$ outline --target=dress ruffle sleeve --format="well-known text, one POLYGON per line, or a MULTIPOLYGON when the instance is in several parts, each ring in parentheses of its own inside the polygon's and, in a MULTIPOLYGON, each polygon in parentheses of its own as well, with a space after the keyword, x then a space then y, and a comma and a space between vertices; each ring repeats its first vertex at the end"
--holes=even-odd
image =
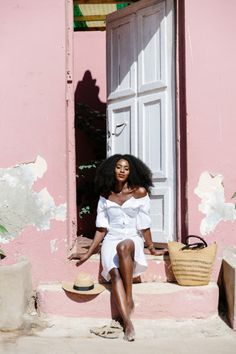
POLYGON ((109 225, 107 212, 106 203, 106 199, 104 197, 100 197, 97 208, 96 226, 97 227, 108 228, 109 225))
POLYGON ((144 197, 137 200, 140 200, 140 204, 139 211, 137 215, 137 229, 140 230, 146 229, 151 227, 150 208, 150 199, 148 195, 144 197))

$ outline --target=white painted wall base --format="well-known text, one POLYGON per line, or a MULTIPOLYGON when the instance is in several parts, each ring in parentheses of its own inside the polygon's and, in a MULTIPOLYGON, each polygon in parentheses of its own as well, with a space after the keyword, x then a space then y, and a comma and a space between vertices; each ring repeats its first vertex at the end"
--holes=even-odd
POLYGON ((23 316, 26 311, 28 303, 32 293, 31 270, 31 266, 28 260, 22 260, 17 263, 10 265, 0 266, 0 330, 12 330, 20 328, 23 323, 23 316))

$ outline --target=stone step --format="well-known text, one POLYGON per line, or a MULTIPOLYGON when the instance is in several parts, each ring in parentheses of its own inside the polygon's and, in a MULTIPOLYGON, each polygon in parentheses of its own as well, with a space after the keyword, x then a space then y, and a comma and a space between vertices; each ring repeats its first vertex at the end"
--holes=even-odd
MULTIPOLYGON (((212 282, 205 286, 195 286, 190 287, 180 286, 175 283, 153 282, 151 283, 141 283, 133 285, 133 289, 135 308, 133 318, 140 319, 183 319, 208 318, 218 314, 218 297, 219 293, 217 284, 212 282)), ((106 284, 106 290, 97 296, 89 296, 81 295, 65 292, 62 288, 60 283, 54 283, 50 284, 42 284, 37 287, 37 303, 40 316, 47 316, 54 315, 68 317, 89 318, 111 318, 115 313, 115 307, 111 300, 110 285, 106 284)))
MULTIPOLYGON (((75 266, 76 262, 75 260, 71 261, 65 258, 62 262, 57 278, 53 277, 54 278, 50 277, 50 273, 41 280, 44 283, 48 282, 61 281, 73 281, 77 276, 78 272, 82 271, 90 273, 93 277, 95 281, 99 281, 100 282, 104 281, 100 275, 101 271, 100 256, 99 254, 95 254, 90 257, 85 263, 78 267, 75 266)), ((146 257, 148 265, 147 271, 143 273, 139 280, 139 281, 144 282, 166 282, 173 281, 174 277, 172 271, 169 257, 165 255, 166 256, 153 256, 149 254, 146 254, 146 257)), ((218 267, 214 267, 212 276, 210 280, 217 282, 219 271, 218 267)))
MULTIPOLYGON (((149 254, 146 254, 146 258, 148 265, 147 269, 141 276, 136 279, 136 282, 172 282, 176 280, 173 274, 169 256, 168 255, 162 256, 153 256, 149 254)), ((61 279, 72 281, 76 278, 77 273, 81 271, 90 273, 93 277, 95 281, 104 282, 104 280, 101 275, 102 268, 99 254, 95 254, 90 257, 91 258, 79 267, 79 268, 75 266, 76 262, 75 260, 71 261, 66 266, 67 270, 68 271, 61 275, 61 279)), ((211 281, 217 282, 219 271, 215 265, 212 272, 211 281)))
MULTIPOLYGON (((168 256, 153 256, 148 254, 146 257, 148 265, 147 269, 140 277, 135 280, 141 282, 160 282, 173 281, 174 277, 171 269, 170 260, 168 256)), ((96 254, 91 256, 89 260, 83 264, 78 268, 75 265, 76 261, 70 261, 70 265, 71 273, 69 277, 69 281, 73 281, 75 278, 77 273, 81 271, 90 273, 96 281, 103 282, 105 281, 101 276, 101 271, 102 269, 100 259, 100 255, 96 254)))
MULTIPOLYGON (((212 316, 212 317, 201 319, 185 319, 181 320, 169 319, 133 319, 136 336, 136 340, 140 341, 140 340, 144 339, 148 340, 153 339, 164 340, 168 342, 171 340, 173 343, 173 347, 169 352, 166 348, 161 351, 159 345, 157 350, 147 351, 153 353, 157 352, 164 353, 176 353, 175 349, 175 343, 177 339, 181 341, 184 338, 186 342, 185 346, 186 350, 181 349, 178 353, 189 353, 190 345, 188 341, 198 338, 198 343, 207 337, 210 339, 228 335, 232 336, 231 330, 223 320, 218 316, 212 316)), ((77 318, 73 317, 53 316, 53 315, 43 319, 43 320, 36 318, 36 325, 32 327, 30 336, 34 335, 38 337, 49 338, 56 338, 83 339, 87 338, 95 340, 100 339, 90 332, 91 327, 100 327, 110 324, 111 319, 103 318, 77 318), (39 332, 38 328, 39 323, 41 327, 39 332)), ((110 342, 105 341, 104 348, 106 347, 105 353, 111 352, 107 348, 110 342)), ((125 348, 125 353, 138 352, 133 350, 129 350, 125 348)), ((99 345, 99 350, 101 345, 101 341, 92 344, 94 346, 99 345)), ((81 353, 81 346, 79 351, 75 349, 75 353, 81 353)), ((117 345, 118 343, 112 341, 112 346, 117 345)), ((123 339, 123 333, 120 334, 120 339, 123 339)), ((123 345, 120 341, 118 345, 123 345)), ((58 353, 63 353, 59 349, 58 353)), ((70 346, 70 352, 73 352, 70 346)), ((224 350, 225 354, 229 352, 224 350)), ((213 354, 217 354, 215 350, 213 354)), ((4 332, 0 334, 3 336, 4 332)), ((120 353, 122 350, 116 352, 120 353)), ((143 351, 137 351, 140 353, 143 351)), ((234 353, 235 351, 230 352, 234 353)))

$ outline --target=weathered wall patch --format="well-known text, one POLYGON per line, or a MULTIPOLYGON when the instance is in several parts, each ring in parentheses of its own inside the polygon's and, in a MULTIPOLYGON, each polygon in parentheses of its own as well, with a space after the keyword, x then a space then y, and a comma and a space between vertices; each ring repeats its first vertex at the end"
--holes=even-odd
POLYGON ((8 233, 0 235, 0 243, 6 243, 11 240, 28 225, 34 225, 39 230, 46 230, 50 228, 50 220, 54 219, 58 220, 65 221, 66 217, 66 204, 61 204, 57 207, 52 197, 48 192, 46 188, 42 189, 40 192, 36 192, 32 189, 33 185, 37 179, 42 177, 48 168, 46 162, 42 157, 38 156, 34 162, 22 164, 9 168, 0 169, 0 223, 7 229, 8 233))
POLYGON ((201 234, 205 235, 213 231, 217 225, 221 220, 226 221, 232 221, 236 220, 236 211, 234 203, 226 203, 225 201, 223 181, 223 176, 221 175, 212 176, 208 171, 202 173, 199 179, 198 185, 194 191, 201 199, 201 203, 199 205, 199 210, 206 215, 201 222, 200 229, 201 234))

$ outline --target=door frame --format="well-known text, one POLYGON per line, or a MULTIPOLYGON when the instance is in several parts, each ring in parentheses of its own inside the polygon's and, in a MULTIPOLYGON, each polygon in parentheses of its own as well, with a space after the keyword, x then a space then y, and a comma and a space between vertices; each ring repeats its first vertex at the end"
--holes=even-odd
MULTIPOLYGON (((175 106, 176 114, 176 122, 175 126, 176 130, 176 239, 182 241, 188 233, 188 220, 187 216, 188 210, 187 196, 186 192, 187 186, 187 139, 186 116, 186 85, 185 62, 185 0, 174 0, 175 32, 175 40, 176 44, 175 49, 175 80, 176 86, 175 90, 176 94, 175 106)), ((74 116, 74 96, 73 85, 69 84, 71 79, 67 77, 66 91, 67 113, 67 133, 68 181, 68 215, 67 219, 68 225, 68 245, 70 246, 75 238, 77 229, 76 224, 76 210, 75 157, 75 139, 74 116)), ((67 44, 66 51, 66 72, 73 77, 73 0, 66 0, 66 7, 67 44)))
POLYGON ((76 193, 76 176, 75 139, 74 108, 74 96, 73 73, 73 39, 74 25, 73 4, 73 0, 65 0, 65 22, 66 30, 65 53, 65 74, 66 78, 65 87, 65 93, 66 109, 65 113, 67 120, 66 129, 67 149, 66 153, 67 157, 67 246, 69 250, 76 239, 77 235, 77 216, 76 193))
POLYGON ((186 67, 185 60, 186 56, 185 45, 185 0, 174 0, 175 14, 175 23, 176 45, 176 175, 176 205, 177 209, 176 216, 176 236, 178 241, 184 241, 188 233, 188 210, 187 187, 187 119, 186 96, 186 67))

